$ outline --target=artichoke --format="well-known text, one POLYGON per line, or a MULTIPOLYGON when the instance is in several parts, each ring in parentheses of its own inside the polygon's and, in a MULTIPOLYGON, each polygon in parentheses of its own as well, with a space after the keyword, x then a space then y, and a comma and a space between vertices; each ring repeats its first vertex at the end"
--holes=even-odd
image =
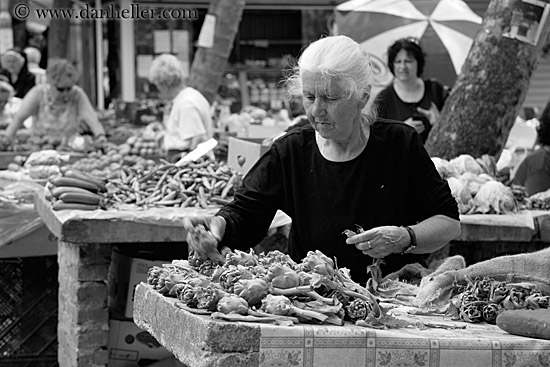
POLYGON ((219 282, 222 287, 228 292, 233 293, 235 283, 241 279, 252 279, 253 275, 242 266, 238 266, 230 265, 222 271, 219 277, 219 282))
POLYGON ((483 306, 483 302, 473 302, 468 304, 464 305, 460 308, 459 316, 461 320, 472 323, 478 323, 484 321, 482 310, 483 306))
POLYGON ((217 248, 218 242, 212 233, 203 226, 204 225, 199 224, 190 230, 187 235, 187 242, 190 248, 194 250, 202 260, 210 260, 215 263, 223 264, 225 261, 224 257, 221 255, 217 248))
POLYGON ((234 294, 229 294, 220 299, 217 305, 217 311, 227 314, 234 313, 244 315, 248 315, 249 306, 246 300, 234 294))
POLYGON ((303 319, 310 320, 317 320, 322 322, 326 321, 329 317, 321 313, 315 311, 302 309, 293 305, 289 298, 285 296, 268 294, 262 301, 261 311, 262 310, 267 313, 275 315, 281 315, 285 316, 290 315, 297 315, 303 319))
POLYGON ((262 265, 268 267, 272 264, 277 263, 282 263, 294 268, 296 264, 289 255, 283 253, 278 250, 273 250, 266 254, 262 253, 259 255, 258 262, 262 265))
POLYGON ((253 306, 260 303, 260 302, 268 293, 268 283, 261 279, 241 279, 235 283, 234 288, 234 294, 235 294, 243 298, 247 301, 249 305, 253 306))
POLYGON ((307 272, 312 272, 332 278, 335 272, 334 267, 334 262, 320 251, 316 250, 315 252, 309 251, 307 255, 298 266, 299 270, 307 272))
POLYGON ((233 265, 254 266, 258 264, 256 256, 254 254, 253 249, 250 249, 250 252, 248 253, 238 250, 234 250, 233 252, 229 252, 226 256, 225 263, 227 265, 233 265))
POLYGON ((271 283, 273 287, 278 288, 284 289, 293 288, 301 285, 301 279, 298 273, 288 266, 289 265, 279 263, 275 263, 269 267, 267 273, 266 280, 271 283))
POLYGON ((206 309, 210 311, 216 311, 219 300, 228 294, 224 291, 216 287, 210 285, 206 287, 198 287, 195 293, 194 298, 197 302, 196 307, 200 309, 206 309))
POLYGON ((489 304, 485 304, 482 308, 482 314, 483 318, 486 322, 494 324, 496 323, 496 319, 499 313, 499 308, 497 304, 493 303, 487 303, 489 304))
POLYGON ((352 321, 365 320, 373 311, 373 307, 371 303, 365 300, 359 299, 354 299, 345 307, 346 313, 352 321))

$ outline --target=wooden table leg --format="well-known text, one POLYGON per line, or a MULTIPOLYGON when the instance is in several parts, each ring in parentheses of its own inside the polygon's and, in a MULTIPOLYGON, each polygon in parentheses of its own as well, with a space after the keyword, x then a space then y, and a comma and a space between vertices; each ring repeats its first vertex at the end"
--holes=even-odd
POLYGON ((58 247, 59 281, 58 358, 60 367, 71 367, 92 366, 97 367, 106 366, 108 362, 108 338, 109 328, 108 285, 107 280, 111 254, 111 245, 99 244, 78 244, 59 241, 58 247))

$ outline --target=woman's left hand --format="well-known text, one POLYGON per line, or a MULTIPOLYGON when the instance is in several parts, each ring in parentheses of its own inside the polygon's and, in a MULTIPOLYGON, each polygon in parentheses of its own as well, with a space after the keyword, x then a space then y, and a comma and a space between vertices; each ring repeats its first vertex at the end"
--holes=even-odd
POLYGON ((436 105, 432 102, 431 103, 430 109, 427 110, 420 107, 417 107, 417 111, 427 117, 429 121, 432 126, 437 122, 440 116, 440 113, 436 105))
POLYGON ((362 251, 364 254, 374 258, 382 258, 393 253, 401 253, 408 245, 410 241, 409 235, 406 229, 402 227, 392 226, 384 226, 371 229, 350 237, 346 241, 347 244, 354 244, 358 250, 362 251))

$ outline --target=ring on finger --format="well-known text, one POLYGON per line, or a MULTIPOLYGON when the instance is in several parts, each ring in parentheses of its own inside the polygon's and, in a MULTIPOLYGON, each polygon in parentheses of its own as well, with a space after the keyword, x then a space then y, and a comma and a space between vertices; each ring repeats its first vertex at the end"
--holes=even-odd
POLYGON ((372 247, 370 241, 367 241, 368 248, 371 249, 372 249, 372 247))

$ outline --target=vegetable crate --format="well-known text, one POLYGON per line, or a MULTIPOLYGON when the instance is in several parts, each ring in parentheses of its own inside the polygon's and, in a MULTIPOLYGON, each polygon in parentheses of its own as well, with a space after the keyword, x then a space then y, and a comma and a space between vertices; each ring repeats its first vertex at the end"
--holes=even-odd
POLYGON ((58 345, 57 338, 58 304, 58 265, 56 256, 45 256, 41 257, 13 258, 0 260, 0 367, 58 367, 57 354, 58 345))

